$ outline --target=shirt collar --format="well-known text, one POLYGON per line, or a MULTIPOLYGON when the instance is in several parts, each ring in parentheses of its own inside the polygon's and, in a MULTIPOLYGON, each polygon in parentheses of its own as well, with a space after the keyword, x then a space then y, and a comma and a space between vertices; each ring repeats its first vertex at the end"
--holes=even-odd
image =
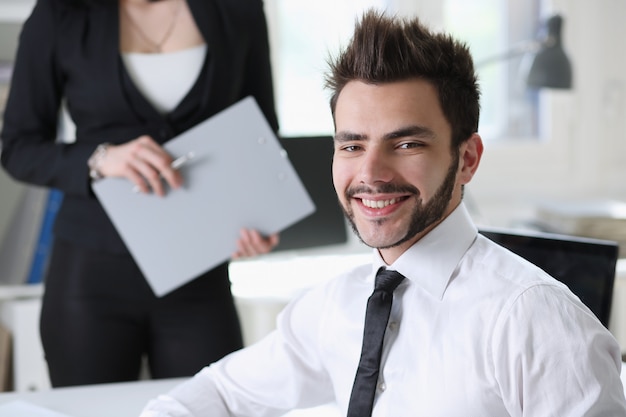
MULTIPOLYGON (((442 299, 451 277, 458 264, 477 236, 477 229, 462 202, 455 210, 438 225, 406 251, 388 268, 399 272, 412 282, 420 286, 434 297, 442 299)), ((373 274, 385 264, 378 251, 374 249, 373 274)))

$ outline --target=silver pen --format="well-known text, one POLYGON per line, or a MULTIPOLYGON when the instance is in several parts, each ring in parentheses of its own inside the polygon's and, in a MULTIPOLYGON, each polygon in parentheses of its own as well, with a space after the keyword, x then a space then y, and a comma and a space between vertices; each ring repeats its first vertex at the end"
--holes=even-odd
MULTIPOLYGON (((190 151, 185 154, 173 160, 170 165, 171 168, 176 170, 180 168, 186 164, 188 162, 195 157, 195 153, 194 151, 190 151)), ((139 186, 135 185, 132 190, 135 193, 141 192, 139 186)))
POLYGON ((170 167, 174 169, 178 169, 184 165, 189 161, 195 157, 195 153, 194 151, 190 151, 184 155, 179 157, 172 161, 170 165, 170 167))

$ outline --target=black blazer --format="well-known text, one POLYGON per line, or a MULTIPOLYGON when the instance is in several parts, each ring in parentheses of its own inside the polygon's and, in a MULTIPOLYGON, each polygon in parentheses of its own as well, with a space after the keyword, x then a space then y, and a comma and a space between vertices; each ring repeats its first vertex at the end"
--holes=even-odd
MULTIPOLYGON (((54 232, 56 237, 92 247, 117 252, 125 252, 126 248, 90 188, 87 160, 98 144, 104 142, 123 143, 146 133, 162 143, 250 94, 255 97, 272 127, 279 129, 275 112, 267 29, 262 0, 186 0, 208 46, 207 57, 201 74, 187 96, 171 113, 161 116, 141 95, 129 77, 122 63, 119 50, 119 13, 117 0, 90 6, 76 6, 65 0, 39 0, 22 30, 3 124, 1 161, 7 172, 16 179, 27 183, 60 189, 64 194, 63 204, 57 216, 54 232), (76 125, 76 142, 68 144, 56 143, 59 110, 62 99, 66 100, 69 112, 76 125)), ((207 140, 228 140, 228 138, 207 138, 207 140)))

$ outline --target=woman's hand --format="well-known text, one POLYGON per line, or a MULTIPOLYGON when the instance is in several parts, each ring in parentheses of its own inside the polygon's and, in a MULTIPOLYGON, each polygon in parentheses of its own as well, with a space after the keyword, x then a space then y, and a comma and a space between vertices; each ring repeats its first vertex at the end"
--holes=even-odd
POLYGON ((242 229, 240 235, 240 237, 237 243, 237 251, 232 256, 233 259, 237 259, 245 257, 251 257, 267 253, 279 244, 279 234, 273 234, 264 238, 257 230, 242 229))
POLYGON ((124 177, 131 181, 139 192, 148 193, 152 191, 162 197, 165 193, 164 180, 171 188, 176 189, 182 185, 183 179, 180 173, 171 167, 172 157, 165 151, 163 147, 154 141, 150 136, 145 135, 120 145, 113 145, 108 148, 106 154, 99 164, 99 172, 106 177, 124 177))

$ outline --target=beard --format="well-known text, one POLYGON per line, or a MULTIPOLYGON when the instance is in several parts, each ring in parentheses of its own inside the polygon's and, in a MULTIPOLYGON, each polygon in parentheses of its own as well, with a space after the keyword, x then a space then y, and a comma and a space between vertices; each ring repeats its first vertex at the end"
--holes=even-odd
MULTIPOLYGON (((434 195, 428 202, 424 204, 418 189, 411 185, 385 184, 374 190, 368 187, 356 187, 347 189, 345 193, 346 201, 351 201, 353 195, 364 192, 369 193, 408 193, 417 196, 417 203, 413 211, 410 216, 410 221, 406 233, 398 240, 392 243, 382 246, 376 246, 377 249, 388 249, 402 244, 410 240, 414 237, 442 219, 451 200, 454 189, 460 156, 458 148, 453 153, 453 159, 447 171, 446 176, 434 195)), ((375 247, 364 240, 359 232, 354 218, 354 214, 349 205, 344 206, 340 201, 340 205, 354 232, 361 241, 368 246, 375 247)), ((385 219, 375 221, 380 225, 384 223, 385 219)))

